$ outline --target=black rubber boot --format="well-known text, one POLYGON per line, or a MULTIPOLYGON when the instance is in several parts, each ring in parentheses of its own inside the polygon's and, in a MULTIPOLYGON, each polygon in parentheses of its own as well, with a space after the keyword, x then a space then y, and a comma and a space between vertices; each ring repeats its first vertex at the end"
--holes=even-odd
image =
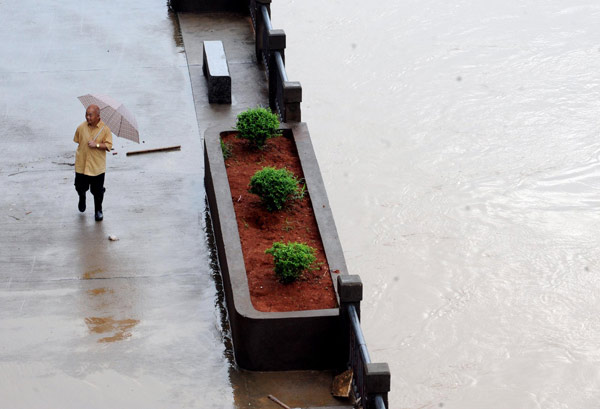
POLYGON ((95 216, 95 220, 98 221, 102 221, 103 219, 102 205, 105 189, 104 187, 101 192, 97 192, 94 194, 95 216))
POLYGON ((86 197, 85 193, 79 193, 78 211, 83 212, 86 210, 86 197))

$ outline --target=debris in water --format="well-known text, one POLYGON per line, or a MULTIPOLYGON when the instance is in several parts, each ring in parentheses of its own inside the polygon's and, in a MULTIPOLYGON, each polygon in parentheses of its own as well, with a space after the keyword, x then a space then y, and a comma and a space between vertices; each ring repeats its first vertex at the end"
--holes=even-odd
POLYGON ((108 237, 110 241, 117 241, 120 239, 117 236, 113 235, 109 235, 109 237, 108 237))
POLYGON ((348 370, 339 375, 334 378, 332 386, 332 395, 336 397, 349 397, 352 383, 353 373, 352 369, 348 369, 348 370))
POLYGON ((291 409, 290 406, 289 406, 282 402, 278 399, 272 395, 268 395, 268 398, 282 407, 286 409, 291 409))

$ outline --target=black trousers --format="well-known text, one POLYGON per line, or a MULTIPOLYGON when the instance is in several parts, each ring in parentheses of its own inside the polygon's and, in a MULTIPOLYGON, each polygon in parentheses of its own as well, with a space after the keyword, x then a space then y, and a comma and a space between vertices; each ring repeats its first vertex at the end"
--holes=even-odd
POLYGON ((74 181, 75 188, 79 195, 85 197, 87 190, 89 189, 94 197, 95 211, 102 211, 102 205, 105 189, 104 187, 105 173, 95 176, 90 176, 78 173, 76 173, 75 176, 75 183, 74 181))

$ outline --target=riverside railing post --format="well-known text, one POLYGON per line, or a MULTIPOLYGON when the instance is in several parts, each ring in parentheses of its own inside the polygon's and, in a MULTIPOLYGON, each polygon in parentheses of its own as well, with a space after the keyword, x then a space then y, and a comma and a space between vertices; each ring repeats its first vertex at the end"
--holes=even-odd
POLYGON ((363 294, 362 282, 359 275, 343 275, 339 274, 337 278, 338 290, 340 306, 340 315, 342 320, 343 334, 346 334, 347 342, 343 345, 346 350, 344 352, 348 359, 351 366, 352 357, 350 356, 351 328, 349 317, 348 309, 351 304, 355 307, 358 316, 360 319, 360 304, 363 294))
POLYGON ((301 108, 300 104, 302 100, 302 88, 300 82, 294 81, 285 81, 283 84, 283 96, 284 112, 285 122, 295 121, 296 122, 301 122, 301 108))
POLYGON ((377 409, 376 404, 376 396, 380 395, 382 398, 386 408, 388 407, 388 392, 390 391, 391 377, 390 369, 387 363, 367 363, 365 369, 365 378, 367 394, 367 400, 365 409, 377 409))
POLYGON ((351 304, 355 306, 359 319, 360 317, 360 302, 363 296, 363 286, 359 275, 344 275, 340 274, 337 278, 338 288, 338 292, 340 300, 340 307, 345 315, 347 315, 347 309, 351 304))
POLYGON ((360 395, 362 380, 362 364, 360 358, 360 349, 352 326, 349 309, 352 305, 356 312, 357 318, 360 318, 360 305, 363 295, 362 282, 359 275, 343 275, 339 274, 337 278, 337 287, 339 298, 342 333, 346 340, 341 346, 344 350, 340 351, 347 357, 347 367, 353 370, 354 376, 353 382, 356 388, 354 392, 360 395))
POLYGON ((257 62, 262 65, 263 61, 263 55, 262 55, 265 45, 263 42, 264 37, 264 32, 268 30, 265 26, 265 22, 261 10, 262 6, 266 6, 269 18, 271 14, 270 5, 272 0, 252 0, 250 6, 255 8, 251 12, 253 13, 255 20, 256 27, 255 28, 255 47, 257 62))
POLYGON ((284 112, 284 107, 277 104, 278 85, 280 81, 282 87, 284 82, 280 80, 282 74, 276 60, 276 52, 280 53, 282 60, 285 61, 284 53, 286 45, 286 36, 284 30, 278 29, 270 29, 268 32, 267 48, 268 66, 268 81, 269 103, 270 107, 273 112, 278 112, 278 108, 283 121, 285 122, 284 112))

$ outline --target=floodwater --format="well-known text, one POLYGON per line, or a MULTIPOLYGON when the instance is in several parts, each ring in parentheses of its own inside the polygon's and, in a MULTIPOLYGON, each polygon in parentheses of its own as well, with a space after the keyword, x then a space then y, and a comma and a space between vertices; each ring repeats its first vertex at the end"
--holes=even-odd
POLYGON ((281 0, 272 4, 273 27, 287 31, 286 65, 289 79, 303 83, 303 120, 308 122, 351 273, 360 274, 364 283, 363 326, 373 360, 389 362, 392 370, 391 408, 512 409, 576 409, 600 406, 600 130, 600 4, 591 0, 526 1, 508 0, 341 1, 281 0))

